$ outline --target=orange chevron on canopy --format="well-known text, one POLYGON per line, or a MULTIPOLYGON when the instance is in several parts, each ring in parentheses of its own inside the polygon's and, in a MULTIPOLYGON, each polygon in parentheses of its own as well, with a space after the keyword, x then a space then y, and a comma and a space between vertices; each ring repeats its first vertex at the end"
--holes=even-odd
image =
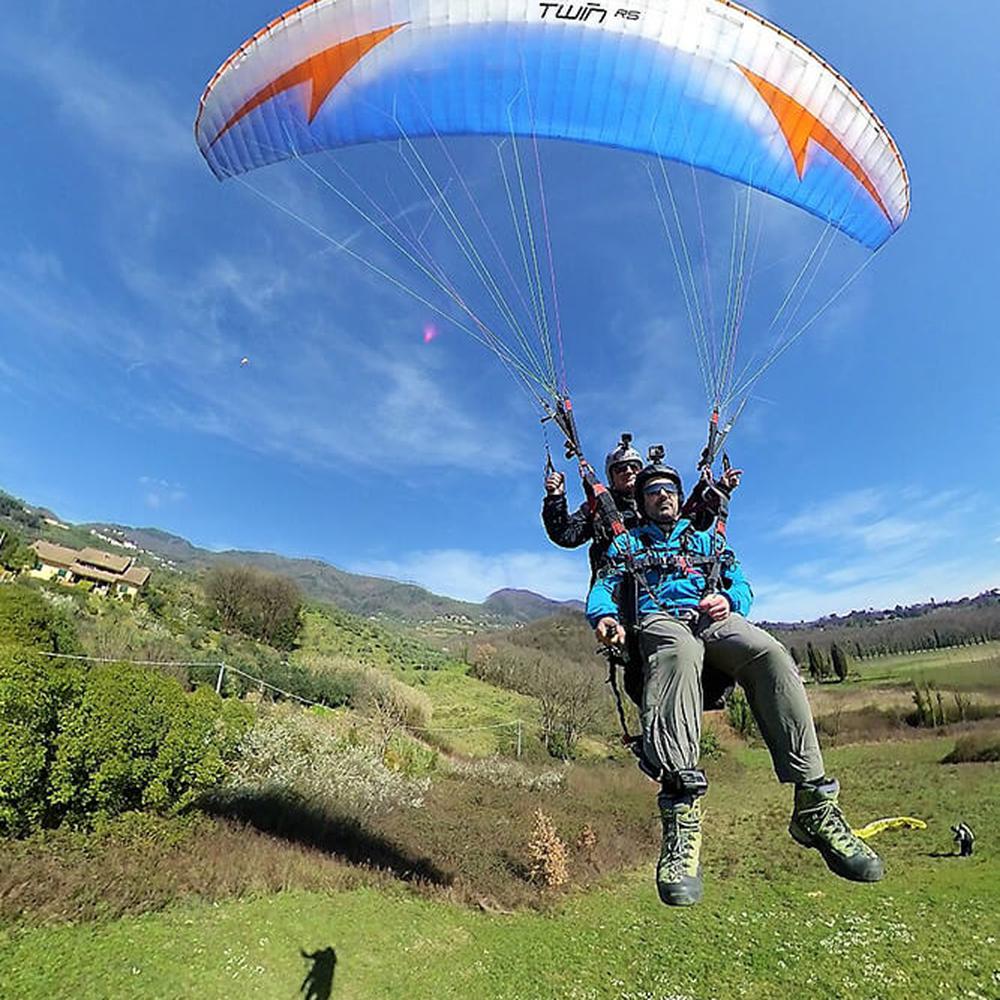
POLYGON ((329 94, 343 78, 367 53, 408 23, 402 22, 346 40, 310 56, 261 88, 241 105, 230 117, 209 144, 214 145, 225 133, 252 111, 277 95, 303 83, 311 84, 307 119, 311 123, 329 94))
POLYGON ((806 156, 810 140, 814 141, 828 151, 848 170, 852 173, 870 195, 891 223, 891 216, 872 180, 854 156, 822 122, 792 97, 770 82, 737 63, 737 67, 753 85, 773 113, 785 138, 794 161, 799 179, 803 179, 806 169, 806 156))

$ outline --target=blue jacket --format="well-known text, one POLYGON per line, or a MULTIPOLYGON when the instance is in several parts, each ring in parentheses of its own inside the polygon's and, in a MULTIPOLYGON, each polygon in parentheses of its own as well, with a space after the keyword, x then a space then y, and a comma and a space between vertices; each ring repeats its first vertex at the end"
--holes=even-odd
MULTIPOLYGON (((623 556, 628 552, 639 558, 640 566, 643 557, 668 559, 687 556, 704 557, 712 555, 714 533, 694 531, 689 520, 680 519, 668 536, 660 526, 652 523, 643 523, 616 539, 609 548, 610 569, 597 578, 591 589, 587 600, 586 615, 592 627, 603 617, 621 618, 616 600, 618 588, 624 576, 623 556)), ((692 566, 686 569, 648 568, 639 570, 646 586, 639 585, 639 615, 646 615, 660 610, 656 605, 672 608, 695 608, 702 599, 705 582, 701 569, 692 566)), ((751 608, 753 593, 736 560, 723 570, 721 593, 727 598, 734 612, 746 616, 751 608)))

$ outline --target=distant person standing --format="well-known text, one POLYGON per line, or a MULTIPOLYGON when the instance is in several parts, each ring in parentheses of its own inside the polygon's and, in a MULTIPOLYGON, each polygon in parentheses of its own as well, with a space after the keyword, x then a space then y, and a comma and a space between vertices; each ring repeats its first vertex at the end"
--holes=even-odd
POLYGON ((959 822, 956 826, 952 826, 951 829, 961 857, 967 857, 972 856, 974 847, 975 835, 969 826, 963 822, 959 822))

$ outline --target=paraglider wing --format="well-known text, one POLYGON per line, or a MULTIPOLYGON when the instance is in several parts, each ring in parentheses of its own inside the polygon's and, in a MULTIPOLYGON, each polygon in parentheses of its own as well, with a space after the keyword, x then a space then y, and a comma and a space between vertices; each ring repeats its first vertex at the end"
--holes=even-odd
POLYGON ((865 840, 870 839, 887 830, 904 829, 921 830, 927 828, 927 822, 913 817, 901 816, 881 819, 868 823, 864 827, 854 830, 855 835, 865 840))
POLYGON ((825 220, 866 247, 877 248, 901 225, 910 210, 907 172, 892 137, 860 95, 822 59, 792 36, 729 0, 655 0, 642 7, 521 0, 310 0, 272 22, 227 59, 203 94, 195 130, 200 150, 220 179, 290 157, 352 144, 429 135, 528 135, 590 142, 648 153, 713 171, 784 199, 825 220))

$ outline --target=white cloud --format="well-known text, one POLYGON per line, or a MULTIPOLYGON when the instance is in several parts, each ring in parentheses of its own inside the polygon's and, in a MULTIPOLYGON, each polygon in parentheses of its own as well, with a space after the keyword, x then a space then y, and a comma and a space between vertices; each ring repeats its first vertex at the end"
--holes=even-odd
POLYGON ((101 146, 113 148, 118 162, 124 157, 143 163, 194 161, 190 125, 171 109, 163 95, 154 88, 118 73, 107 66, 87 57, 48 37, 41 39, 11 32, 1 48, 6 70, 19 69, 34 80, 57 106, 64 125, 82 131, 101 146))
POLYGON ((413 362, 342 340, 331 340, 324 351, 308 341, 297 346, 293 357, 271 358, 268 365, 255 361, 241 369, 236 352, 225 369, 199 387, 198 375, 185 382, 190 398, 182 404, 151 403, 146 416, 167 426, 222 436, 246 448, 315 466, 346 466, 365 470, 391 463, 398 468, 449 468, 497 474, 521 470, 525 466, 511 422, 487 423, 488 413, 474 411, 453 398, 437 374, 413 362))
POLYGON ((819 546, 837 542, 859 545, 865 550, 879 552, 904 546, 925 550, 948 536, 976 502, 973 496, 961 497, 955 490, 926 495, 914 489, 894 491, 886 489, 867 488, 841 494, 807 508, 780 527, 775 533, 777 539, 804 540, 819 546))
POLYGON ((985 498, 952 490, 927 493, 914 486, 894 490, 870 488, 846 492, 804 509, 772 534, 772 541, 790 546, 808 545, 809 557, 782 570, 781 579, 754 577, 755 617, 774 619, 805 619, 862 608, 891 606, 974 593, 997 585, 1000 575, 1000 561, 992 565, 969 547, 966 527, 977 520, 985 498))
POLYGON ((0 358, 0 386, 0 390, 11 390, 11 383, 22 378, 22 376, 20 372, 0 358))
POLYGON ((165 480, 147 476, 141 476, 138 481, 144 493, 144 501, 150 509, 158 510, 167 505, 181 502, 187 498, 187 493, 182 486, 165 480))
POLYGON ((414 582, 435 593, 473 602, 481 602, 492 593, 503 588, 527 589, 556 600, 583 600, 586 596, 588 568, 584 549, 578 553, 513 551, 488 555, 471 550, 449 549, 410 552, 400 559, 374 561, 351 566, 352 571, 414 582))
POLYGON ((1000 585, 1000 560, 989 566, 979 559, 917 562, 901 569, 870 567, 868 573, 858 566, 855 580, 839 585, 830 586, 827 580, 819 580, 815 586, 791 585, 779 580, 754 580, 755 602, 752 615, 755 619, 776 621, 809 620, 832 613, 840 614, 853 610, 890 607, 928 601, 931 597, 939 601, 975 594, 1000 585))
POLYGON ((53 366, 47 375, 49 392, 78 402, 93 390, 80 384, 72 358, 81 351, 99 356, 105 391, 116 398, 121 412, 141 412, 149 422, 224 437, 246 448, 308 464, 369 467, 390 457, 401 466, 451 468, 505 473, 523 468, 522 453, 531 422, 512 418, 524 415, 524 406, 514 393, 492 395, 488 407, 476 387, 482 376, 476 372, 459 377, 452 369, 462 351, 409 347, 419 338, 407 336, 399 320, 375 323, 373 315, 391 311, 385 288, 365 293, 377 312, 369 314, 346 307, 330 316, 329 301, 349 303, 356 278, 335 268, 287 268, 274 256, 253 245, 239 255, 212 254, 204 264, 194 257, 171 271, 143 261, 131 240, 123 241, 133 249, 119 261, 120 275, 132 298, 116 308, 100 302, 60 269, 58 259, 30 252, 8 258, 0 287, 9 312, 32 329, 37 350, 46 341, 58 346, 66 371, 53 366), (321 282, 323 315, 291 308, 321 282), (252 363, 243 370, 238 361, 247 354, 252 363))

